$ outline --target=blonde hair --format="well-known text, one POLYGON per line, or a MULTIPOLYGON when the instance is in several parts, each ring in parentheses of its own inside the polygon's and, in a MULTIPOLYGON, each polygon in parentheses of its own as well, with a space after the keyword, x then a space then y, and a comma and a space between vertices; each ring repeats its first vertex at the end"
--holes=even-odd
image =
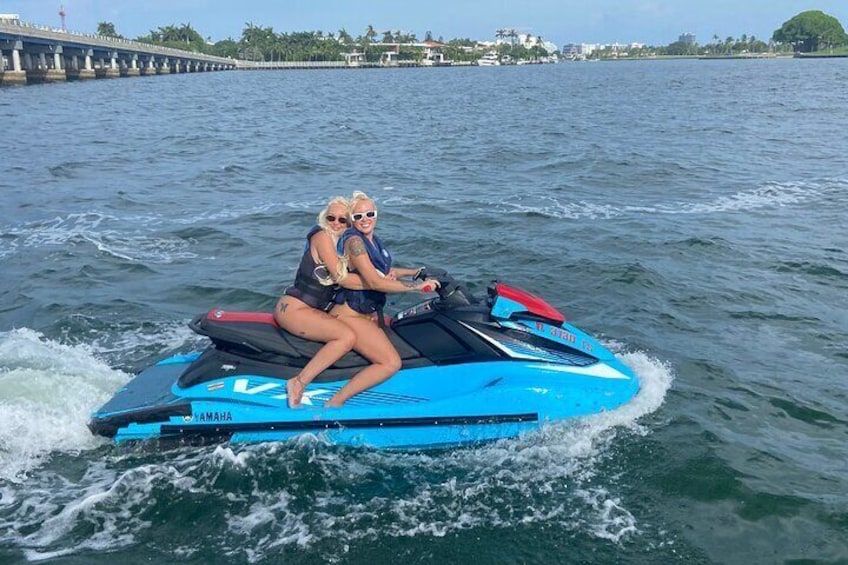
MULTIPOLYGON (((347 258, 339 255, 336 277, 332 276, 326 266, 322 265, 315 269, 313 274, 322 286, 332 286, 343 280, 348 275, 348 263, 347 258), (321 273, 318 272, 322 266, 321 273)), ((317 223, 331 238, 335 244, 337 238, 336 234, 330 229, 327 221, 327 217, 330 208, 334 205, 340 205, 344 207, 349 221, 350 211, 352 204, 350 200, 341 196, 337 196, 332 198, 317 216, 317 223)))
POLYGON ((376 209, 376 205, 373 199, 363 192, 361 191, 355 191, 349 201, 348 210, 349 219, 351 219, 350 216, 352 216, 353 210, 358 203, 362 201, 369 201, 375 204, 375 211, 376 209))
POLYGON ((343 206, 348 212, 348 217, 352 202, 343 196, 337 196, 332 198, 320 212, 317 217, 317 225, 326 231, 330 230, 326 219, 329 212, 330 207, 337 204, 343 206))

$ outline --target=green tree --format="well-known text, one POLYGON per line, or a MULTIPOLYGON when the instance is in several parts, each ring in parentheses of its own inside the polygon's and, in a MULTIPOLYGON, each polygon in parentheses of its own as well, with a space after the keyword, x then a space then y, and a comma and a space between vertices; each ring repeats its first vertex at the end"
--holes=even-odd
POLYGON ((341 43, 346 46, 353 44, 354 40, 352 36, 343 28, 338 31, 338 38, 341 43))
POLYGON ((364 37, 367 43, 373 43, 377 35, 377 33, 372 25, 368 25, 364 37))
POLYGON ((171 25, 152 30, 149 35, 137 38, 137 41, 184 50, 205 53, 211 53, 215 47, 208 44, 201 34, 192 28, 190 24, 183 24, 179 26, 171 25))
POLYGON ((123 36, 116 32, 114 24, 110 22, 99 22, 97 25, 97 35, 106 37, 110 37, 114 38, 123 39, 123 36))
POLYGON ((807 52, 815 51, 826 45, 841 45, 848 42, 848 38, 843 27, 837 19, 818 10, 811 10, 800 13, 784 23, 779 29, 774 32, 772 39, 779 44, 791 44, 796 51, 807 52))
POLYGON ((697 53, 697 45, 687 42, 677 41, 668 45, 664 50, 666 55, 675 56, 690 56, 697 53))
POLYGON ((210 54, 222 57, 239 58, 239 43, 229 37, 228 39, 216 42, 211 49, 210 54))

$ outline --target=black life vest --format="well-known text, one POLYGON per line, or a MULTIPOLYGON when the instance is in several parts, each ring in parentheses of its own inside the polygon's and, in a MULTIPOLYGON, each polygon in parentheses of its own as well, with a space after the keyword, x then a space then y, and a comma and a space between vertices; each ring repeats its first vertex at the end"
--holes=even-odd
POLYGON ((314 226, 306 236, 307 241, 304 253, 297 270, 294 283, 285 289, 284 294, 299 299, 311 307, 321 310, 327 310, 334 302, 334 298, 338 289, 336 285, 324 286, 315 275, 315 268, 321 265, 315 263, 311 251, 311 237, 323 229, 319 226, 314 226))

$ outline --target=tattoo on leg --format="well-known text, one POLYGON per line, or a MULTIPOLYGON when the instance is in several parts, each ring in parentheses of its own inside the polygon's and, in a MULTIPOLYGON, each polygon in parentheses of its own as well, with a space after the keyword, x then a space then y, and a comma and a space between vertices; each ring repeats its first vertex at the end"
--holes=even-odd
POLYGON ((283 302, 279 302, 277 308, 281 313, 285 313, 287 309, 287 304, 283 302))

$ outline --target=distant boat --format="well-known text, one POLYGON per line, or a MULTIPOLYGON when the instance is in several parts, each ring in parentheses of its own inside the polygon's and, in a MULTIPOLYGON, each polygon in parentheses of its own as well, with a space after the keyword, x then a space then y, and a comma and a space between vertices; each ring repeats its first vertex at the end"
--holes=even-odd
POLYGON ((489 51, 482 56, 477 62, 477 66, 500 66, 501 62, 496 51, 489 51))

